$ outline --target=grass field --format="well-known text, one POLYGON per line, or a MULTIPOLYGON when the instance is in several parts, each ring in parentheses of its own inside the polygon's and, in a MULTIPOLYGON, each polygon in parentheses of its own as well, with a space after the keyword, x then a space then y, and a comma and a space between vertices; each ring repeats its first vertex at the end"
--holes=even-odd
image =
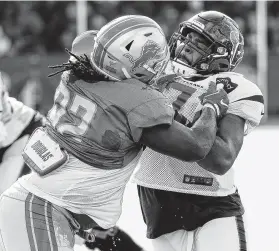
MULTIPOLYGON (((239 189, 246 211, 246 228, 248 236, 249 246, 249 251, 279 251, 279 239, 277 226, 279 227, 279 169, 279 125, 273 124, 271 125, 261 126, 246 137, 241 151, 235 163, 236 173, 236 183, 239 189)), ((134 240, 146 249, 146 251, 153 251, 152 247, 149 241, 145 236, 145 226, 142 219, 135 184, 129 183, 126 190, 123 205, 123 212, 118 225, 128 232, 134 240)), ((78 247, 75 251, 85 251, 85 249, 78 247)))

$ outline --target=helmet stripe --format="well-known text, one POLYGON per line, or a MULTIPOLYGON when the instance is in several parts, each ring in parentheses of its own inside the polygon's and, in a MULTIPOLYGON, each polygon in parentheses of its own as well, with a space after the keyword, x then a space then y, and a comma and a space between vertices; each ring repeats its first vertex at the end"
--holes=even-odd
POLYGON ((101 37, 100 42, 102 42, 102 44, 105 44, 113 37, 119 32, 125 29, 126 28, 139 24, 149 24, 153 23, 155 25, 154 26, 158 27, 158 25, 152 20, 146 17, 132 16, 130 18, 130 16, 126 18, 120 18, 113 21, 111 23, 109 28, 105 29, 105 31, 100 30, 99 33, 98 38, 101 37))

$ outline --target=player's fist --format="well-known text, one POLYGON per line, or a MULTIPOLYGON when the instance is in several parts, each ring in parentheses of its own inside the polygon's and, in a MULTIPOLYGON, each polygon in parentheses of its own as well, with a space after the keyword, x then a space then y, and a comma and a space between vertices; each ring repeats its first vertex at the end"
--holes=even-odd
POLYGON ((209 105, 213 107, 216 113, 217 117, 217 118, 221 118, 224 114, 225 115, 228 109, 229 101, 227 94, 224 89, 218 89, 217 91, 215 83, 211 82, 207 92, 203 98, 202 103, 204 105, 208 104, 209 105))

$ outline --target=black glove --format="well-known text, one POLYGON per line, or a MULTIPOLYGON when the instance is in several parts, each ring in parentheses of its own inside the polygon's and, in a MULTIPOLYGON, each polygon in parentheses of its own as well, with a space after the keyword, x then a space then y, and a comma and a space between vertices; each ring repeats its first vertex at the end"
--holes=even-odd
POLYGON ((77 232, 76 233, 77 235, 85 240, 85 242, 92 243, 90 242, 95 242, 96 237, 95 236, 93 232, 91 231, 81 230, 81 229, 77 232))

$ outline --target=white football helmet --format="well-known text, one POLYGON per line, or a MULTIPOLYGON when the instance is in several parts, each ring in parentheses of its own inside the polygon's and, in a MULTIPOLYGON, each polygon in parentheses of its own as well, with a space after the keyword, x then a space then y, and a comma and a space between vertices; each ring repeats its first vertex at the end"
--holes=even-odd
POLYGON ((160 26, 153 20, 145 16, 137 15, 126 15, 113 20, 106 25, 98 32, 95 40, 93 52, 91 54, 91 61, 94 67, 107 76, 114 80, 124 80, 130 78, 135 78, 147 84, 154 84, 157 77, 164 71, 170 56, 167 42, 164 34, 160 26))

